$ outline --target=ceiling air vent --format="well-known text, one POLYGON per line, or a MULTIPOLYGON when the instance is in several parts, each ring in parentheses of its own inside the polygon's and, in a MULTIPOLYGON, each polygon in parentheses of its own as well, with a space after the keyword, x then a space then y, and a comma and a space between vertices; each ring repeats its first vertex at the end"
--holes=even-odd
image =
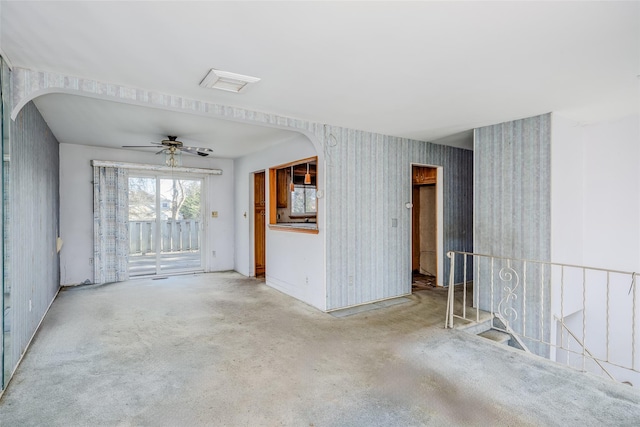
POLYGON ((207 88, 217 89, 237 93, 241 93, 245 91, 250 84, 260 81, 260 78, 252 77, 215 69, 211 69, 201 82, 200 86, 207 88))

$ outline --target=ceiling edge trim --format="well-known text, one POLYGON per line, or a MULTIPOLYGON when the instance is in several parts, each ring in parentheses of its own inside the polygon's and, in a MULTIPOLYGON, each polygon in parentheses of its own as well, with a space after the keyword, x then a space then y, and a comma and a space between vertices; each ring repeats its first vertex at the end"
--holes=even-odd
POLYGON ((255 124, 282 129, 293 130, 318 137, 322 136, 322 126, 314 122, 235 107, 228 106, 137 88, 51 72, 39 71, 16 67, 12 71, 12 101, 11 118, 15 120, 20 110, 30 101, 40 96, 52 93, 64 93, 90 97, 148 107, 221 118, 228 120, 255 124))

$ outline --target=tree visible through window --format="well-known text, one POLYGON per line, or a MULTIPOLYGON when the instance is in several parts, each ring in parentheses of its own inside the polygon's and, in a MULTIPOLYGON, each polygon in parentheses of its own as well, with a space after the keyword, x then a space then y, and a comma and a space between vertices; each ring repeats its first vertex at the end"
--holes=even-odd
POLYGON ((316 186, 304 186, 296 185, 291 195, 291 211, 292 215, 297 215, 316 214, 316 186))

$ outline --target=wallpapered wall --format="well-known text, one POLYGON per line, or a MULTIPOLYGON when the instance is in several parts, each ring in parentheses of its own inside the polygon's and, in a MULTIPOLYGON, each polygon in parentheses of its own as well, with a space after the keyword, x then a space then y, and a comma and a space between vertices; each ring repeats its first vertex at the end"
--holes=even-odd
POLYGON ((33 103, 29 102, 20 112, 15 121, 11 123, 10 146, 10 158, 5 163, 5 289, 10 290, 8 301, 9 342, 5 343, 5 384, 59 288, 59 261, 56 245, 59 222, 59 165, 58 142, 33 103))
POLYGON ((550 257, 551 179, 551 139, 551 114, 538 116, 499 124, 476 129, 474 145, 475 179, 475 196, 474 200, 475 214, 474 223, 476 252, 509 257, 534 259, 548 261, 550 257))
MULTIPOLYGON (((443 167, 443 230, 444 254, 450 250, 473 250, 472 212, 473 182, 473 151, 412 140, 335 127, 330 127, 337 141, 326 149, 327 203, 327 280, 328 310, 411 293, 411 210, 405 206, 411 199, 411 163, 423 164, 443 167)), ((448 278, 449 266, 446 259, 441 278, 448 278)))
MULTIPOLYGON (((551 114, 538 116, 475 129, 474 146, 474 235, 475 252, 494 256, 521 259, 551 261, 551 114)), ((474 267, 482 272, 474 279, 474 287, 487 287, 491 282, 491 271, 495 272, 492 280, 500 286, 514 286, 515 280, 529 283, 524 296, 508 301, 519 315, 515 328, 519 333, 526 329, 527 335, 549 339, 550 301, 550 290, 549 271, 536 264, 529 264, 524 276, 524 263, 517 261, 509 264, 497 259, 493 265, 485 259, 474 267), (507 275, 498 278, 499 271, 503 268, 512 268, 520 275, 520 279, 507 275), (522 316, 525 300, 527 305, 526 318, 522 316), (541 332, 541 319, 547 323, 541 332), (537 286, 542 280, 544 274, 544 286, 537 286)), ((491 302, 487 292, 480 298, 481 308, 489 309, 491 302)), ((529 349, 542 355, 549 349, 529 343, 529 349)), ((501 294, 496 292, 494 308, 499 306, 501 294)))

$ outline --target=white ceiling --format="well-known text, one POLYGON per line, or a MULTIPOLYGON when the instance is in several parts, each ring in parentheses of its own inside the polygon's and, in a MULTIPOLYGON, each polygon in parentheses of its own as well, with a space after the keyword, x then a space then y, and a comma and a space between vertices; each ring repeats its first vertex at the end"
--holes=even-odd
POLYGON ((169 135, 175 135, 186 145, 213 149, 215 157, 230 158, 241 157, 299 135, 295 132, 288 131, 177 112, 106 101, 92 98, 62 94, 49 94, 38 98, 34 101, 59 141, 67 143, 118 148, 124 145, 145 145, 149 147, 137 150, 151 152, 158 151, 158 147, 148 142, 159 142, 169 135))
MULTIPOLYGON (((183 2, 0 2, 1 49, 14 66, 58 72, 211 102, 403 137, 468 147, 472 128, 554 111, 585 124, 638 113, 640 78, 640 2, 183 2), (262 78, 259 83, 241 95, 205 89, 198 85, 210 67, 262 78)), ((62 95, 48 95, 35 102, 60 142, 115 146, 156 141, 168 134, 178 134, 185 143, 212 148, 221 157, 237 157, 290 137, 290 133, 176 113, 62 95)))

